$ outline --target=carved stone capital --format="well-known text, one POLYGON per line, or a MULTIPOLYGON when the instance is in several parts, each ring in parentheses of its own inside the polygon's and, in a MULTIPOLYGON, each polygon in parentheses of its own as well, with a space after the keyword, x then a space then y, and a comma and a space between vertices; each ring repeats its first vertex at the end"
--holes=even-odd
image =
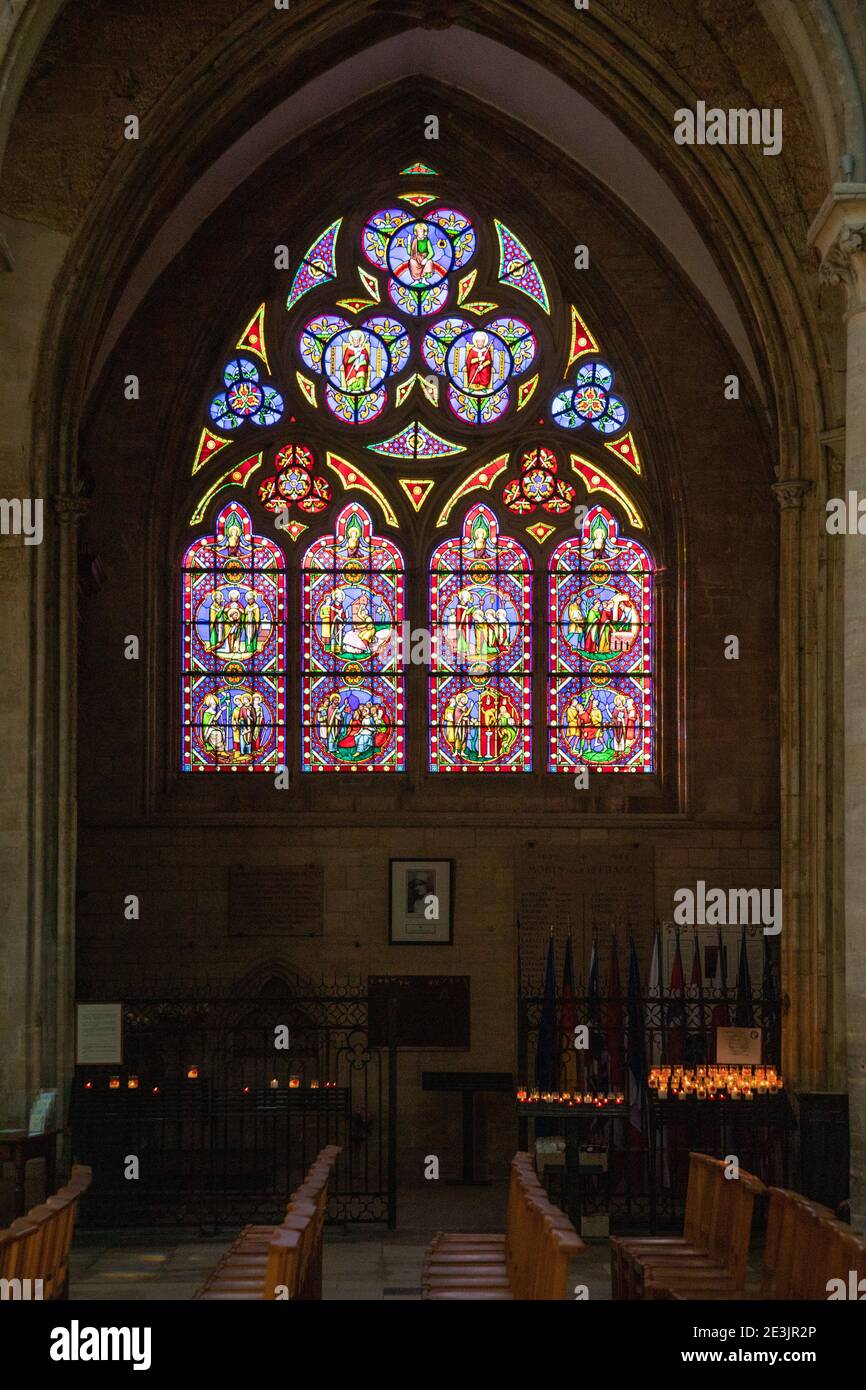
POLYGON ((71 494, 55 494, 52 498, 53 509, 61 525, 75 527, 87 512, 89 508, 89 501, 79 493, 71 494))
POLYGON ((810 229, 809 238, 820 258, 818 275, 821 283, 834 286, 843 286, 847 292, 849 313, 866 308, 866 186, 835 185, 810 229))
POLYGON ((781 511, 800 510, 806 497, 814 488, 814 481, 807 479, 787 479, 772 484, 771 487, 781 511))
POLYGON ((850 291, 857 288, 858 278, 862 278, 866 272, 866 267, 859 267, 858 262, 866 252, 866 223, 846 224, 841 228, 836 238, 824 254, 819 269, 819 278, 821 283, 833 285, 844 284, 850 291))
POLYGON ((821 443, 827 451, 827 463, 828 473, 838 479, 844 474, 846 457, 846 431, 843 425, 832 429, 826 430, 819 436, 821 443))

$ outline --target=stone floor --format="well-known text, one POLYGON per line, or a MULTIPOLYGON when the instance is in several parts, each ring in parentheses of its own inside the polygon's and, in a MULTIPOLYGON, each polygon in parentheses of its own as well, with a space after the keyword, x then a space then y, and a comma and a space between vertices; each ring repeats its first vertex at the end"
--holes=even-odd
MULTIPOLYGON (((425 1250, 435 1230, 502 1230, 506 1194, 505 1185, 465 1188, 433 1185, 428 1188, 407 1190, 398 1194, 398 1229, 392 1232, 381 1226, 327 1229, 323 1262, 325 1300, 395 1301, 420 1299, 420 1271, 425 1250)), ((231 1241, 231 1233, 209 1238, 180 1230, 99 1231, 78 1229, 72 1251, 70 1291, 71 1300, 189 1300, 231 1241)), ((604 1241, 591 1243, 573 1268, 569 1285, 586 1284, 591 1300, 610 1298, 608 1246, 604 1241)))

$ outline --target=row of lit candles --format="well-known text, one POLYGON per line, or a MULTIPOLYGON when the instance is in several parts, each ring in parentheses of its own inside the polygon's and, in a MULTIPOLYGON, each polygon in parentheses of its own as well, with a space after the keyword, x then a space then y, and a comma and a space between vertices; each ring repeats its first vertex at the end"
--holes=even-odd
MULTIPOLYGON (((334 1089, 338 1086, 336 1081, 326 1081, 322 1083, 314 1079, 309 1082, 309 1089, 334 1089)), ((126 1081, 126 1090, 136 1090, 140 1088, 138 1076, 127 1076, 126 1081)), ((118 1076, 110 1076, 108 1082, 108 1088, 114 1090, 122 1089, 122 1079, 118 1076)), ((288 1079, 288 1089, 292 1090, 301 1089, 301 1077, 293 1076, 288 1079)), ((187 1079, 194 1080, 199 1079, 199 1069, 191 1066, 186 1073, 187 1079)), ((275 1090, 279 1088, 280 1084, 279 1079, 275 1077, 270 1080, 270 1089, 275 1090)), ((90 1090, 94 1088, 94 1083, 91 1079, 84 1084, 84 1089, 90 1090)), ((159 1085, 151 1088, 153 1094, 159 1093, 159 1085)), ((242 1089, 244 1094, 249 1093, 250 1087, 245 1085, 242 1089)))
POLYGON ((603 1106, 607 1104, 624 1104, 624 1092, 595 1093, 591 1092, 582 1093, 577 1091, 550 1092, 522 1087, 516 1091, 517 1102, 531 1104, 536 1103, 570 1105, 584 1105, 603 1106))
POLYGON ((651 1068, 648 1078, 648 1086, 657 1092, 660 1099, 670 1098, 687 1099, 693 1096, 697 1099, 714 1099, 725 1093, 730 1100, 746 1099, 777 1093, 783 1089, 783 1082, 774 1067, 764 1067, 715 1065, 692 1068, 664 1066, 651 1068))

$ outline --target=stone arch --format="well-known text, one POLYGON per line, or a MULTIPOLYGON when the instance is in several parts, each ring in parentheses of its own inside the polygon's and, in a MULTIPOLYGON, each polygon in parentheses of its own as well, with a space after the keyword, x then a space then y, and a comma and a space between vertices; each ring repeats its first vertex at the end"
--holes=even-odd
MULTIPOLYGON (((156 306, 123 336, 110 355, 91 399, 112 398, 118 389, 118 366, 148 342, 183 343, 183 355, 169 359, 171 387, 160 400, 156 425, 148 432, 145 486, 149 491, 146 522, 150 529, 147 568, 153 579, 147 643, 150 687, 145 705, 151 713, 150 732, 157 742, 173 697, 162 657, 172 639, 158 618, 168 555, 188 531, 186 519, 202 487, 199 475, 191 479, 186 454, 197 397, 203 398, 231 324, 245 322, 255 304, 265 297, 278 315, 284 301, 273 287, 281 282, 257 254, 260 242, 269 248, 287 224, 272 212, 292 174, 292 151, 280 150, 223 202, 212 229, 200 228, 173 266, 179 283, 195 265, 205 286, 220 286, 219 312, 211 312, 208 296, 187 298, 189 332, 162 311, 172 296, 160 298, 157 287, 141 307, 156 306)), ((667 570, 667 585, 670 725, 682 700, 684 646, 678 651, 674 633, 682 628, 676 587, 682 582, 686 519, 672 414, 642 315, 600 257, 591 284, 570 268, 571 218, 534 190, 527 169, 541 167, 562 173, 562 153, 530 130, 461 94, 449 98, 474 133, 470 150, 448 161, 449 176, 487 216, 531 206, 540 222, 532 244, 601 335, 604 355, 629 377, 633 403, 640 408, 648 469, 632 486, 653 535, 656 561, 667 570), (509 148, 520 141, 527 149, 523 166, 505 165, 500 154, 477 173, 472 159, 482 150, 509 148)), ((414 94, 405 83, 391 84, 378 95, 374 112, 365 114, 362 103, 335 114, 332 138, 353 135, 363 146, 335 201, 330 187, 325 136, 321 126, 307 135, 303 185, 312 209, 295 236, 301 250, 321 228, 323 205, 332 214, 367 206, 376 182, 398 167, 398 146, 383 164, 389 137, 381 132, 376 150, 366 136, 368 119, 382 132, 394 130, 401 110, 414 118, 449 96, 440 84, 416 78, 414 94)), ((575 208, 582 201, 603 210, 606 225, 620 224, 622 255, 633 238, 658 265, 660 275, 668 274, 667 259, 623 203, 577 168, 569 166, 567 181, 575 208)), ((393 487, 389 497, 401 516, 401 537, 411 537, 410 551, 419 567, 440 536, 431 506, 415 517, 393 487)), ((772 476, 768 428, 744 367, 741 371, 750 419, 764 436, 753 460, 767 484, 772 476)), ((672 735, 664 780, 670 809, 683 800, 687 777, 672 735)), ((313 416, 303 422, 304 438, 322 457, 329 441, 326 422, 313 416)), ((328 524, 312 525, 297 549, 285 543, 290 572, 304 547, 328 524)), ((544 700, 535 700, 537 740, 543 744, 544 700)), ((724 331, 712 323, 721 358, 730 351, 724 331)), ((159 774, 147 791, 148 806, 160 802, 159 774)), ((88 430, 88 446, 104 452, 104 427, 100 436, 88 430)), ((374 455, 364 465, 373 478, 384 481, 374 455)), ((420 622, 424 595, 416 581, 415 612, 420 622)), ((565 460, 571 440, 562 432, 556 442, 565 460)), ((420 688, 411 703, 419 710, 426 700, 420 688)), ((290 577, 290 625, 296 606, 290 577)), ((537 642, 536 661, 543 661, 543 641, 537 642)), ((232 787, 232 797, 246 796, 244 787, 232 787)), ((697 310, 708 324, 709 311, 697 310)))
MULTIPOLYGON (((17 267, 9 298, 28 326, 27 343, 11 342, 19 375, 10 381, 34 409, 18 414, 8 439, 9 488, 55 499, 50 546, 24 558, 14 578, 20 592, 32 592, 34 645, 30 668, 20 677, 21 726, 40 732, 50 756, 18 780, 23 810, 19 831, 31 841, 29 865, 9 887, 11 912, 31 933, 32 952, 16 937, 8 979, 22 979, 51 1024, 16 1024, 8 1052, 31 1093, 47 1073, 68 1073, 71 1037, 74 830, 75 519, 80 509, 77 434, 88 383, 115 299, 148 238, 176 203, 191 166, 176 151, 191 144, 199 169, 247 122, 270 105, 276 77, 295 70, 324 71, 339 49, 362 53, 392 25, 448 27, 448 5, 410 4, 399 21, 381 17, 374 4, 324 3, 300 31, 275 36, 273 15, 243 16, 201 45, 201 54, 163 99, 143 102, 155 113, 135 160, 117 152, 107 180, 92 170, 93 204, 83 217, 80 196, 66 200, 55 223, 31 231, 24 205, 12 198, 11 257, 17 267)), ((833 749, 830 718, 814 693, 817 680, 831 673, 830 651, 839 636, 838 613, 829 596, 839 578, 815 524, 831 481, 824 436, 845 418, 830 366, 840 340, 834 309, 818 296, 807 238, 809 199, 793 207, 778 182, 765 192, 754 169, 695 155, 689 180, 671 157, 670 117, 685 95, 675 59, 692 41, 703 59, 730 77, 731 96, 760 92, 758 78, 731 65, 722 35, 700 34, 678 19, 670 56, 654 46, 652 28, 642 32, 612 5, 576 19, 567 8, 553 18, 540 3, 500 5, 491 0, 475 7, 474 27, 534 56, 586 91, 655 157, 706 235, 719 233, 714 252, 768 369, 777 428, 783 547, 783 872, 792 915, 790 966, 811 947, 828 963, 812 997, 803 992, 790 1016, 787 1039, 793 1072, 808 1086, 838 1078, 842 1062, 828 1042, 830 1013, 840 1005, 828 981, 838 970, 841 856, 836 839, 826 851, 832 809, 839 819, 839 786, 827 784, 821 748, 833 749), (804 867, 796 863, 798 844, 805 833, 819 846, 804 867), (816 606, 806 614, 806 597, 816 594, 816 606)), ((845 96, 838 102, 818 85, 804 47, 800 73, 823 124, 824 155, 805 130, 795 137, 793 160, 833 181, 825 168, 846 145, 862 158, 862 116, 852 91, 864 67, 854 28, 857 3, 835 6, 843 21, 832 32, 830 7, 822 2, 810 41, 818 66, 843 75, 845 96)), ((7 37, 0 101, 0 134, 7 129, 31 63, 62 7, 56 0, 29 0, 7 37)), ((779 7, 742 0, 735 18, 765 34, 761 18, 779 33, 779 7)), ((12 146, 23 180, 40 183, 23 153, 29 136, 26 120, 12 146)), ((773 49, 774 68, 791 94, 794 81, 773 49)))

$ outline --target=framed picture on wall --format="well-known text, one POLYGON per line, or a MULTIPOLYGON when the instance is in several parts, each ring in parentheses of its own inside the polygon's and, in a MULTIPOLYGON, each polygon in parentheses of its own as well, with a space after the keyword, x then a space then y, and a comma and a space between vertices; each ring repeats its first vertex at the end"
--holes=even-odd
POLYGON ((391 944, 451 944, 453 928, 453 860, 391 859, 389 863, 389 940, 391 944))

